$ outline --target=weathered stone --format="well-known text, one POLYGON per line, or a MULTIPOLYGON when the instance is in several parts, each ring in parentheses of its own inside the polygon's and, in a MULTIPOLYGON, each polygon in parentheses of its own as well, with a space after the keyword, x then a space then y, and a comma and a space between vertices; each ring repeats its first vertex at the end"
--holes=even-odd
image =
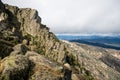
POLYGON ((59 67, 57 63, 47 59, 44 57, 40 55, 38 55, 38 53, 31 51, 33 52, 28 51, 26 54, 27 57, 29 57, 29 60, 34 64, 32 69, 31 72, 29 79, 30 80, 48 80, 46 79, 51 80, 59 80, 63 78, 63 73, 59 70, 61 69, 58 69, 60 66, 59 67))
POLYGON ((30 63, 29 62, 28 58, 22 55, 15 55, 17 56, 12 56, 4 58, 1 62, 1 64, 3 68, 2 72, 0 76, 0 80, 26 80, 28 77, 28 72, 30 63))
POLYGON ((1 58, 0 61, 0 75, 2 73, 3 69, 3 67, 1 63, 1 58))
POLYGON ((23 45, 27 45, 28 44, 28 40, 24 39, 22 42, 23 45))
POLYGON ((21 44, 18 44, 14 46, 13 49, 14 51, 9 54, 11 55, 15 55, 22 54, 23 55, 29 50, 25 45, 21 44))
MULTIPOLYGON (((5 9, 3 9, 1 10, 0 11, 0 32, 1 32, 6 29, 8 25, 8 20, 7 22, 8 15, 3 11, 5 9)), ((2 8, 4 7, 0 5, 1 8, 2 8)))
POLYGON ((5 40, 0 39, 0 58, 3 58, 10 55, 10 52, 14 51, 13 50, 12 48, 13 46, 14 45, 9 42, 5 40))
POLYGON ((73 80, 71 79, 72 73, 72 71, 70 65, 67 63, 65 63, 64 66, 64 72, 65 70, 64 75, 64 79, 67 80, 73 80))
POLYGON ((81 80, 75 75, 77 74, 72 74, 72 80, 81 80))
POLYGON ((65 63, 64 66, 65 69, 71 70, 71 66, 67 63, 65 63))

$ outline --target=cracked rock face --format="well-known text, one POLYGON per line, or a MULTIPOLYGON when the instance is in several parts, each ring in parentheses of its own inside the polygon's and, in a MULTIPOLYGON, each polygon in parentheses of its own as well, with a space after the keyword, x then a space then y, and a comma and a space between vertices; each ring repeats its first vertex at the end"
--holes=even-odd
POLYGON ((60 54, 55 54, 58 53, 59 53, 63 54, 64 45, 62 45, 52 32, 49 32, 49 28, 46 27, 46 25, 41 24, 41 19, 38 15, 38 13, 36 10, 28 8, 21 9, 17 7, 8 5, 9 4, 4 4, 0 2, 0 51, 1 49, 0 56, 0 80, 28 80, 26 79, 35 80, 44 80, 42 79, 58 80, 63 79, 64 73, 62 72, 63 66, 62 68, 62 64, 58 64, 58 62, 55 62, 56 61, 59 61, 62 62, 62 58, 64 58, 64 55, 60 56, 60 54), (51 60, 50 60, 45 57, 45 58, 39 54, 43 54, 51 58, 51 60), (55 60, 54 62, 53 63, 52 58, 55 60), (28 52, 26 51, 30 50, 32 51, 28 52), (29 55, 27 54, 30 53, 29 55))

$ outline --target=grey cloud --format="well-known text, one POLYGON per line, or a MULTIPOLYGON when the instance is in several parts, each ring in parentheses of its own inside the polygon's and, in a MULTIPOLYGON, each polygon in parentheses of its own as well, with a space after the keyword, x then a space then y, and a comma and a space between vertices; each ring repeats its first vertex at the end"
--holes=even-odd
POLYGON ((9 3, 13 5, 16 5, 20 7, 31 7, 37 9, 39 12, 39 14, 42 18, 42 23, 46 24, 47 26, 51 28, 51 32, 52 31, 55 33, 98 33, 119 33, 120 31, 120 11, 120 0, 35 0, 37 1, 33 0, 1 0, 4 2, 9 3))

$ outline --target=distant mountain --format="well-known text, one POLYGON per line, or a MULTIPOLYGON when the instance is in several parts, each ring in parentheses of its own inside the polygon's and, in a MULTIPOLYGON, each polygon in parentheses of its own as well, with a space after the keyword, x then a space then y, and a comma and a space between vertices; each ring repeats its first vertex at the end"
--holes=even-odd
POLYGON ((114 45, 110 44, 112 45, 101 43, 97 42, 99 43, 95 42, 88 41, 80 40, 69 40, 72 42, 76 42, 85 44, 90 45, 97 46, 105 48, 109 48, 113 49, 120 50, 120 47, 118 47, 114 45))
POLYGON ((120 35, 108 35, 102 34, 104 35, 100 34, 102 35, 93 35, 87 34, 89 35, 57 35, 58 38, 63 40, 67 40, 73 42, 77 42, 90 45, 97 46, 105 48, 110 48, 118 50, 120 50, 120 35))

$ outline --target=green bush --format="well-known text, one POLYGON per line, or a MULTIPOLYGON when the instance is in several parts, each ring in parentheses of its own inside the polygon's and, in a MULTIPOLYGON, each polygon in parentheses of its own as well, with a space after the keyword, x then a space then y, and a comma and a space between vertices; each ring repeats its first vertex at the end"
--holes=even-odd
POLYGON ((42 55, 45 55, 45 51, 41 48, 39 48, 37 52, 42 55))
POLYGON ((78 61, 75 59, 75 55, 74 57, 71 53, 70 55, 67 55, 66 58, 66 62, 73 66, 79 65, 78 61))
POLYGON ((24 39, 28 39, 26 40, 30 41, 32 37, 32 35, 28 34, 24 36, 24 39))

